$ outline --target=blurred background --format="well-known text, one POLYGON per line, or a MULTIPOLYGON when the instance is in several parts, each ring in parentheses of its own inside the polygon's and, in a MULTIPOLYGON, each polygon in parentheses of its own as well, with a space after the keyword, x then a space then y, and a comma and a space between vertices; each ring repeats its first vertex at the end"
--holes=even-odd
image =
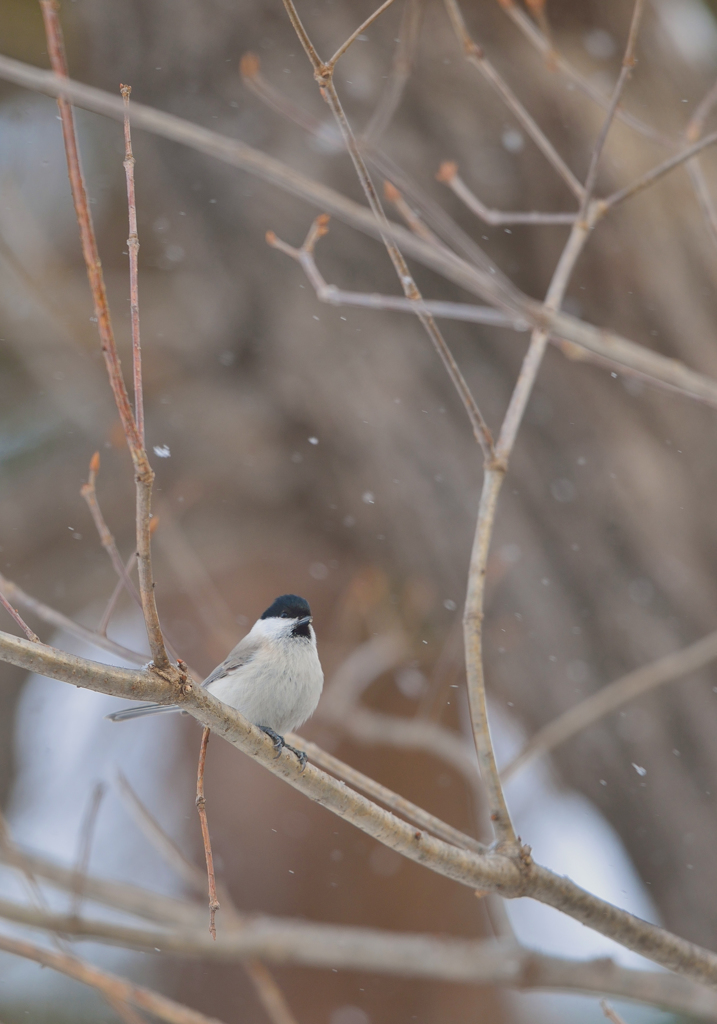
MULTIPOLYGON (((388 631, 403 634, 406 652, 365 689, 363 704, 382 713, 437 721, 468 743, 460 622, 482 467, 463 409, 419 324, 401 314, 322 306, 297 265, 264 243, 267 229, 299 246, 317 209, 190 149, 136 131, 141 310, 148 447, 156 473, 155 571, 160 614, 170 640, 200 673, 209 673, 278 593, 298 592, 311 602, 327 682, 355 648, 388 631)), ((501 499, 488 573, 486 657, 494 730, 503 762, 541 725, 621 674, 702 637, 717 625, 715 411, 550 351, 533 394, 501 499)), ((124 558, 134 551, 132 470, 105 375, 73 213, 54 101, 0 85, 0 571, 33 595, 94 629, 116 582, 79 492, 94 450, 102 452, 97 495, 124 558)), ((508 794, 519 828, 539 859, 608 898, 713 949, 717 945, 716 670, 707 668, 632 703, 587 730, 511 783, 508 794)), ((361 202, 361 193, 279 0, 72 0, 62 7, 71 75, 112 92, 129 82, 135 99, 249 143, 361 202), (313 135, 263 104, 242 82, 237 64, 247 50, 259 54, 263 76, 322 127, 313 135)), ((182 887, 133 826, 117 793, 118 768, 191 858, 203 863, 193 795, 199 728, 183 718, 112 725, 102 718, 120 702, 0 666, 0 797, 17 840, 71 865, 94 786, 105 783, 89 870, 177 893, 182 887)), ((494 934, 486 908, 466 890, 384 850, 215 739, 207 757, 207 800, 218 869, 241 909, 332 922, 483 937, 494 934)), ((487 206, 507 210, 572 211, 572 196, 497 97, 464 61, 440 2, 425 0, 413 68, 400 107, 378 145, 430 201, 441 205, 522 290, 541 299, 567 234, 566 227, 488 227, 468 213, 434 175, 447 158, 487 206)), ((568 288, 567 310, 717 377, 714 291, 717 250, 682 169, 610 215, 594 233, 568 288)), ((522 995, 402 979, 285 967, 275 973, 299 1020, 341 1024, 457 1020, 598 1020, 596 1000, 522 995)), ((647 9, 625 107, 676 139, 717 71, 717 21, 701 0, 657 0, 647 9)), ((531 48, 498 4, 464 4, 470 29, 577 175, 583 179, 603 114, 531 48)), ((485 809, 473 775, 425 752, 359 741, 320 709, 303 734, 461 829, 486 839, 485 809)), ((119 344, 130 365, 122 125, 78 111, 83 157, 119 344)), ((229 1022, 265 1020, 249 983, 239 968, 93 949, 92 957, 229 1022)), ((632 9, 617 0, 550 1, 547 10, 556 45, 596 87, 608 92, 618 72, 632 9)), ((527 342, 526 333, 449 322, 444 333, 493 428, 501 421, 527 342)), ((108 1007, 48 972, 1 957, 0 1010, 7 1021, 114 1020, 108 1007)), ((335 80, 355 129, 368 125, 389 71, 404 12, 397 2, 342 59, 335 80)), ((379 244, 334 221, 316 257, 326 279, 340 288, 398 294, 395 276, 379 244)), ((575 955, 627 955, 554 913, 521 904, 508 908, 522 940, 537 947, 575 955)), ((666 150, 618 122, 611 131, 598 191, 613 191, 665 157, 666 150)), ((0 51, 47 68, 40 11, 34 0, 5 0, 0 9, 0 51)), ((374 6, 362 0, 309 0, 300 10, 322 56, 332 53, 374 6)), ((127 646, 145 650, 141 621, 123 597, 108 632, 127 646)), ((454 286, 417 266, 416 278, 426 297, 471 301, 454 286)), ((98 659, 102 655, 28 617, 42 638, 98 659)), ((710 181, 716 158, 707 151, 701 163, 710 181)), ((660 1015, 629 1008, 631 1021, 660 1015)))

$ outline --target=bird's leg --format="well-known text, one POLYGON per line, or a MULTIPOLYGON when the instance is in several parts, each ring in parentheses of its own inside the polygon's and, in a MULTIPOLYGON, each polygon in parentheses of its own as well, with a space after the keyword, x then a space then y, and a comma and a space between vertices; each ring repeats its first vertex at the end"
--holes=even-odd
POLYGON ((298 758, 302 771, 307 763, 307 756, 305 752, 301 751, 286 743, 283 737, 267 726, 260 725, 258 726, 273 742, 274 748, 277 752, 277 758, 281 753, 281 751, 285 748, 291 751, 298 758))

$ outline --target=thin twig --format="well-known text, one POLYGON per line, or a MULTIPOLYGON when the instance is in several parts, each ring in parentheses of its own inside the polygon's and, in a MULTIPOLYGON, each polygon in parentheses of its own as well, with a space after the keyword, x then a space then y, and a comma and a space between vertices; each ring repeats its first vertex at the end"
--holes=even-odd
MULTIPOLYGON (((88 874, 85 880, 84 891, 86 899, 104 906, 122 910, 123 912, 164 927, 174 925, 190 928, 195 926, 204 933, 204 906, 160 894, 131 884, 100 879, 88 874)), ((59 864, 39 854, 11 845, 0 844, 0 861, 26 874, 30 872, 59 890, 71 893, 75 882, 75 873, 73 869, 59 864)))
MULTIPOLYGON (((472 265, 447 249, 431 245, 398 224, 390 223, 391 233, 404 251, 438 273, 474 294, 519 317, 524 317, 531 325, 545 327, 553 337, 572 342, 661 386, 666 386, 694 399, 717 407, 717 382, 686 367, 677 360, 666 358, 619 335, 560 312, 552 313, 522 293, 495 268, 472 265)), ((302 198, 373 237, 381 237, 372 211, 327 187, 300 174, 281 162, 240 142, 155 109, 134 102, 130 116, 133 124, 214 157, 302 198)), ((30 66, 0 55, 0 78, 54 96, 66 96, 79 105, 120 121, 125 117, 122 101, 108 93, 30 66)), ((385 167, 381 173, 394 174, 385 167)))
MULTIPOLYGON (((292 0, 283 0, 293 26, 314 68, 314 74, 322 94, 333 114, 378 227, 381 238, 395 269, 405 296, 416 302, 416 313, 440 357, 465 407, 476 438, 482 449, 485 462, 490 463, 493 457, 493 437, 472 394, 433 317, 422 308, 422 296, 394 239, 386 216, 359 147, 344 112, 333 82, 331 67, 321 62, 300 20, 292 0)), ((310 235, 305 244, 311 249, 324 230, 310 235)))
POLYGON ((88 480, 81 488, 80 492, 90 511, 102 545, 106 550, 115 571, 119 579, 140 608, 142 608, 142 600, 139 592, 130 578, 128 569, 125 565, 117 548, 115 540, 107 525, 98 502, 96 491, 96 480, 100 467, 100 454, 98 450, 92 457, 89 467, 88 480))
POLYGON ((85 892, 85 886, 97 819, 102 801, 106 791, 106 785, 100 781, 94 786, 90 799, 80 830, 79 840, 72 891, 72 899, 70 912, 72 916, 79 916, 85 892))
POLYGON ((533 211, 527 212, 508 212, 491 209, 485 206, 469 188, 457 172, 457 165, 451 161, 443 161, 436 175, 436 180, 447 185, 462 202, 474 213, 485 222, 494 226, 509 224, 552 225, 571 225, 579 216, 575 213, 550 213, 533 211))
POLYGON ((177 579, 181 588, 189 597, 200 620, 223 657, 237 643, 237 626, 231 611, 200 558, 194 550, 166 503, 159 508, 162 528, 158 533, 158 544, 177 579))
POLYGON ((394 0, 384 0, 384 3, 379 6, 343 43, 326 64, 326 68, 333 70, 337 62, 340 58, 363 32, 389 7, 393 4, 394 0))
POLYGON ((210 919, 209 931, 213 939, 216 940, 215 915, 220 906, 217 896, 212 852, 206 810, 206 802, 204 794, 204 774, 207 748, 211 731, 209 727, 205 727, 202 735, 198 765, 196 801, 200 822, 207 869, 210 919))
POLYGON ((0 591, 45 622, 82 640, 100 649, 104 649, 122 659, 137 665, 145 665, 148 655, 136 652, 119 644, 112 640, 75 622, 58 611, 30 596, 15 583, 0 574, 0 591))
POLYGON ((68 976, 99 991, 104 995, 133 1005, 149 1012, 168 1024, 222 1024, 215 1018, 211 1018, 144 987, 135 985, 120 977, 98 969, 76 957, 49 951, 22 940, 0 934, 0 950, 34 961, 68 976))
POLYGON ((613 1024, 627 1024, 624 1020, 610 1005, 605 999, 600 1000, 600 1005, 605 1017, 613 1024))
MULTIPOLYGON (((112 327, 104 279, 80 162, 72 108, 66 98, 58 97, 71 190, 80 232, 83 254, 90 284, 106 367, 134 467, 136 484, 136 516, 139 586, 148 638, 155 668, 159 671, 172 671, 164 644, 156 606, 151 560, 150 528, 152 483, 154 478, 132 411, 124 382, 112 327)), ((68 74, 63 38, 56 0, 40 0, 51 65, 56 75, 67 78, 68 74)))
MULTIPOLYGON (((120 596, 125 589, 124 574, 119 576, 114 589, 109 599, 98 626, 98 632, 106 636, 108 627, 117 605, 120 596)), ((133 551, 124 565, 125 573, 129 576, 137 561, 136 551, 133 551)), ((156 517, 152 518, 152 526, 157 522, 156 517)))
POLYGON ((678 679, 703 667, 717 658, 717 630, 689 646, 631 672, 614 681, 566 711, 536 733, 521 751, 500 773, 505 782, 531 760, 554 749, 587 727, 631 701, 665 683, 678 679))
MULTIPOLYGON (((332 80, 328 79, 322 86, 322 91, 338 123, 366 196, 379 226, 384 243, 407 299, 415 302, 416 314, 430 338, 466 410, 475 436, 482 450, 485 463, 489 464, 494 459, 494 446, 492 434, 467 383, 431 314, 425 310, 421 294, 395 241, 391 238, 389 225, 365 163, 344 113, 332 80)), ((285 5, 293 5, 290 0, 284 0, 285 5)))
MULTIPOLYGON (((175 842, 165 831, 141 800, 123 773, 119 770, 118 777, 120 795, 129 812, 142 832, 167 863, 178 875, 191 890, 202 896, 207 892, 207 874, 188 859, 175 842)), ((229 917, 233 925, 239 924, 240 917, 227 888, 219 881, 216 885, 217 894, 221 896, 222 908, 229 917)))
MULTIPOLYGON (((495 758, 487 715, 482 630, 487 562, 498 498, 520 424, 543 358, 548 338, 548 331, 539 329, 534 331, 503 421, 496 446, 496 464, 485 473, 469 570, 468 586, 463 620, 465 641, 467 682, 472 722, 481 773, 488 791, 491 816, 499 842, 508 847, 516 845, 517 840, 511 823, 495 758)), ((604 211, 603 204, 591 201, 573 227, 552 277, 544 305, 549 312, 559 309, 573 269, 592 228, 604 211)), ((612 108, 608 113, 594 149, 593 158, 599 152, 614 114, 612 108)), ((630 54, 634 46, 636 23, 633 18, 634 33, 631 29, 626 54, 630 54)), ((458 10, 455 0, 445 0, 449 7, 458 10)))
MULTIPOLYGON (((27 625, 17 609, 12 606, 0 588, 0 602, 8 612, 15 622, 22 630, 28 639, 37 643, 41 643, 40 639, 28 625, 27 625)), ((0 576, 0 586, 3 586, 5 582, 0 576)))
POLYGON ((713 132, 687 147, 683 149, 672 157, 662 162, 630 184, 608 196, 604 201, 606 207, 611 209, 620 203, 655 183, 659 179, 679 166, 706 148, 713 145, 717 142, 717 132, 713 132))
MULTIPOLYGON (((710 193, 699 158, 695 157, 687 162, 686 166, 696 197, 704 215, 714 244, 717 246, 717 209, 710 193)), ((696 108, 685 130, 685 140, 689 143, 697 141, 701 135, 707 118, 717 102, 717 82, 716 80, 696 108)))
POLYGON ((527 133, 559 175, 578 199, 582 201, 584 194, 583 186, 559 154, 535 120, 528 112, 499 73, 485 55, 483 50, 473 39, 468 31, 457 0, 444 0, 449 19, 467 61, 473 65, 500 96, 527 133))
POLYGON ((125 107, 124 129, 125 145, 125 157, 123 165, 125 169, 128 203, 129 236, 127 240, 129 260, 130 294, 130 309, 133 361, 133 378, 135 405, 135 420, 140 441, 143 448, 145 444, 144 411, 140 333, 138 289, 138 260, 139 242, 138 238, 134 175, 135 158, 132 151, 129 109, 131 86, 121 84, 120 89, 125 107))
POLYGON ((390 71, 377 104, 366 127, 361 134, 361 144, 371 147, 375 145, 387 129, 400 103, 411 72, 418 44, 423 13, 423 0, 406 0, 390 71))
MULTIPOLYGON (((604 95, 589 79, 574 68, 553 46, 551 40, 547 39, 519 5, 513 0, 498 0, 499 5, 534 47, 545 56, 549 66, 559 71, 583 93, 605 111, 609 110, 610 98, 604 95)), ((648 139, 666 147, 673 148, 677 145, 677 141, 663 134, 631 113, 619 107, 616 114, 618 119, 648 139)))
POLYGON ((250 958, 244 962, 244 969, 253 984, 256 994, 272 1024, 297 1024, 296 1020, 281 989, 269 971, 261 961, 255 958, 250 958))
MULTIPOLYGON (((315 260, 314 245, 307 246, 306 240, 299 250, 280 239, 273 231, 268 231, 265 237, 268 244, 296 260, 303 268, 319 300, 333 306, 349 305, 367 308, 405 312, 415 315, 417 301, 406 297, 343 291, 327 283, 320 272, 315 260)), ((491 307, 481 307, 465 304, 421 299, 421 306, 438 318, 454 319, 510 328, 514 330, 525 331, 529 326, 524 320, 514 319, 491 307)), ((328 232, 328 214, 315 220, 308 237, 314 243, 317 226, 321 228, 322 235, 328 232)))
POLYGON ((431 244, 438 245, 442 244, 440 240, 424 223, 406 201, 400 191, 387 179, 384 183, 384 197, 386 201, 392 203, 412 232, 431 244))
POLYGON ((325 138, 325 124, 320 120, 300 107, 290 96, 286 96, 273 86, 261 73, 261 62, 259 56, 253 52, 248 51, 241 56, 239 68, 242 79, 247 88, 264 103, 276 112, 299 126, 317 138, 325 138))
POLYGON ((585 189, 580 211, 580 219, 586 218, 595 186, 600 158, 602 153, 619 104, 622 93, 636 63, 635 52, 641 18, 643 13, 645 0, 635 0, 627 42, 619 76, 612 93, 608 110, 596 142, 593 149, 584 188, 585 189))

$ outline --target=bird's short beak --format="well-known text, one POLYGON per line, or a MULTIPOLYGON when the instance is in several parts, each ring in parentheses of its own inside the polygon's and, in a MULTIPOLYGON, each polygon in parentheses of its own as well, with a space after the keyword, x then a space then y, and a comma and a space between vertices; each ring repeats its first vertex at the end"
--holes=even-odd
POLYGON ((313 621, 313 617, 310 615, 302 618, 298 620, 295 624, 295 626, 302 626, 310 623, 313 621))

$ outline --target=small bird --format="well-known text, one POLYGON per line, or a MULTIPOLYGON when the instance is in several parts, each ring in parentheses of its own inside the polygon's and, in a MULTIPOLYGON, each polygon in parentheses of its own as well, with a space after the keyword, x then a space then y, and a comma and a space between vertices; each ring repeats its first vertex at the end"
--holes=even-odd
MULTIPOLYGON (((285 747, 296 755, 303 769, 307 759, 307 754, 285 743, 284 734, 299 727, 313 714, 322 692, 324 676, 319 659, 309 604, 299 596, 288 594, 279 597, 268 607, 249 632, 235 647, 228 656, 202 683, 211 694, 238 711, 270 737, 278 754, 285 747)), ((182 711, 179 705, 144 704, 105 716, 115 722, 160 713, 182 711)))

